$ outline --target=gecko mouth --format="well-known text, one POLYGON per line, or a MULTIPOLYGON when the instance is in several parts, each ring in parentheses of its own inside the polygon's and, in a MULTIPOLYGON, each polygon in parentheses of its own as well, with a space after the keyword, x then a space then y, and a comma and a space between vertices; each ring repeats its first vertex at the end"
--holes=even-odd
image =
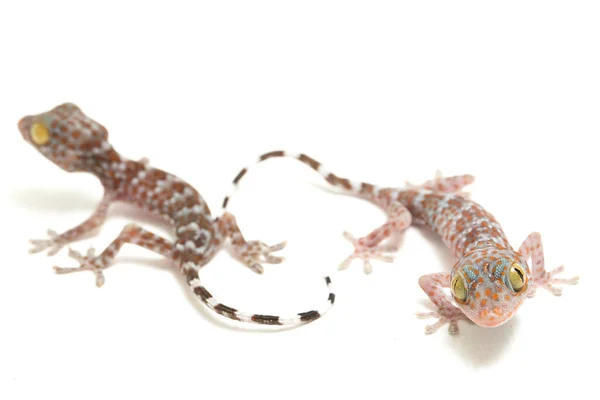
POLYGON ((30 138, 29 131, 32 124, 32 117, 28 116, 27 117, 23 117, 18 123, 18 128, 24 140, 25 140, 30 143, 30 138))

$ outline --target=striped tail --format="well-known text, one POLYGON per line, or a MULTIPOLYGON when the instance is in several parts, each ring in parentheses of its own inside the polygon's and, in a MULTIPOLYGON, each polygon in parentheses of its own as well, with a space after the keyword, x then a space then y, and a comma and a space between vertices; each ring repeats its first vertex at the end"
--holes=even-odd
POLYGON ((209 308, 218 314, 233 320, 264 325, 273 325, 286 326, 304 324, 317 320, 329 311, 333 306, 335 299, 335 295, 331 289, 331 279, 326 276, 325 281, 329 291, 328 297, 326 302, 321 309, 302 312, 286 318, 280 316, 259 314, 245 313, 231 307, 225 305, 216 300, 206 288, 202 285, 198 276, 198 270, 191 268, 186 270, 186 278, 190 287, 198 298, 209 308))
MULTIPOLYGON (((343 189, 354 194, 365 196, 373 195, 378 189, 375 185, 361 182, 354 182, 348 179, 339 177, 325 169, 321 163, 304 154, 293 153, 284 151, 273 151, 261 155, 253 165, 254 165, 271 158, 293 158, 298 160, 307 165, 321 175, 326 181, 332 185, 343 189)), ((224 199, 222 205, 222 211, 225 212, 233 193, 237 188, 241 179, 246 175, 250 167, 249 166, 242 169, 233 180, 233 186, 231 191, 224 199)))

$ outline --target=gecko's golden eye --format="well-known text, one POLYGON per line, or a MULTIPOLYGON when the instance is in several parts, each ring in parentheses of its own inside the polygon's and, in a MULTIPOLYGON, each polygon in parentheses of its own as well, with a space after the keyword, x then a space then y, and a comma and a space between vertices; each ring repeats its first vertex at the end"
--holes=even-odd
POLYGON ((509 281, 512 288, 515 292, 521 291, 525 285, 527 281, 527 277, 525 271, 521 265, 514 263, 511 268, 509 272, 509 281))
POLYGON ((451 284, 451 291, 455 298, 459 301, 463 302, 466 300, 468 292, 466 282, 462 274, 458 273, 453 277, 451 284))
POLYGON ((39 123, 34 123, 30 129, 30 136, 32 141, 37 145, 43 145, 48 142, 50 138, 50 134, 47 128, 43 125, 39 123))

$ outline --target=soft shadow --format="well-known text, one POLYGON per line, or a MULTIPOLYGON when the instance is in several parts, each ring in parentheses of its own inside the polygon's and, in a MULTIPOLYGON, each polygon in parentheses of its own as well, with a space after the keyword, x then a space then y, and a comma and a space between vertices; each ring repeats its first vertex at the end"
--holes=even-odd
POLYGON ((95 208, 100 200, 92 197, 81 190, 73 189, 55 189, 33 188, 14 190, 9 193, 9 198, 14 202, 15 206, 42 211, 57 212, 63 212, 82 209, 88 209, 92 212, 95 208))
MULTIPOLYGON (((126 262, 172 272, 189 301, 193 304, 200 315, 208 320, 216 326, 241 332, 279 332, 298 328, 300 325, 290 326, 275 326, 251 324, 230 320, 213 312, 193 295, 183 276, 170 260, 164 258, 140 257, 131 257, 123 255, 116 258, 115 263, 126 262)), ((53 190, 38 188, 31 188, 11 192, 9 196, 20 207, 50 212, 67 212, 76 209, 89 209, 91 214, 101 199, 95 199, 82 191, 66 189, 53 190)), ((158 216, 153 215, 129 204, 121 203, 116 203, 110 207, 107 218, 118 216, 134 221, 143 222, 162 227, 171 230, 169 223, 158 216)), ((96 229, 80 239, 89 238, 97 233, 96 229)))
POLYGON ((514 341, 515 334, 518 328, 518 315, 516 315, 504 324, 498 327, 492 328, 486 328, 465 322, 459 323, 460 334, 455 337, 449 336, 448 340, 457 354, 465 359, 470 361, 473 367, 483 367, 495 364, 505 352, 510 343, 514 341))
MULTIPOLYGON (((231 320, 216 313, 211 310, 195 296, 189 287, 184 277, 178 270, 175 265, 171 260, 163 258, 156 258, 133 256, 118 256, 114 263, 124 262, 157 269, 163 271, 167 270, 173 274, 176 280, 187 299, 195 308, 201 317, 206 319, 215 326, 223 329, 227 329, 245 333, 273 333, 300 328, 303 325, 285 326, 278 326, 262 325, 247 323, 231 320)), ((227 301, 223 300, 226 305, 227 301)))
MULTIPOLYGON (((27 188, 13 191, 9 194, 9 198, 19 207, 43 212, 64 213, 75 210, 88 210, 91 216, 100 202, 101 198, 94 198, 84 192, 73 189, 56 189, 34 188, 27 188)), ((107 219, 113 217, 122 217, 126 219, 157 225, 168 230, 172 229, 168 222, 159 216, 144 211, 132 205, 121 202, 116 202, 110 206, 108 213, 107 219)), ((86 238, 94 235, 98 232, 94 231, 84 237, 86 238)))

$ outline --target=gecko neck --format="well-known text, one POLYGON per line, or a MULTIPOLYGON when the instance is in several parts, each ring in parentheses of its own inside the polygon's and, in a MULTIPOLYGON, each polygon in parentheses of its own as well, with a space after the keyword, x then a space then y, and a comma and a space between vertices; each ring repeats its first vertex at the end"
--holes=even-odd
POLYGON ((90 173, 98 178, 106 189, 117 189, 122 181, 127 179, 128 171, 133 167, 140 164, 139 168, 143 168, 142 164, 137 162, 128 159, 119 154, 112 146, 105 144, 100 152, 89 153, 89 156, 82 160, 82 166, 81 171, 90 173))

